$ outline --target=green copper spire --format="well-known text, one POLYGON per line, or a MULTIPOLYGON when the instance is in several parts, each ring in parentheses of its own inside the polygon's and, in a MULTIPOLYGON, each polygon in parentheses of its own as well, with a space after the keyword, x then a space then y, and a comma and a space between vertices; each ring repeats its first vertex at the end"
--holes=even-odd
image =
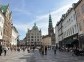
POLYGON ((49 27, 52 28, 52 19, 50 13, 49 16, 49 27))
POLYGON ((49 22, 48 31, 48 35, 50 35, 54 34, 52 23, 51 13, 50 15, 49 13, 49 22))

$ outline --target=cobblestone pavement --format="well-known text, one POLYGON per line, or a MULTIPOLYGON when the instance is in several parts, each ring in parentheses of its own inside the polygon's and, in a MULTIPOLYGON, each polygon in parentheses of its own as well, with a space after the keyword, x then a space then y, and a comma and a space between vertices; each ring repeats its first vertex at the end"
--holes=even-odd
POLYGON ((56 55, 54 55, 52 50, 49 50, 47 54, 48 55, 41 55, 38 50, 33 51, 35 52, 27 53, 27 51, 23 52, 23 51, 18 52, 14 52, 13 50, 13 52, 9 51, 8 52, 6 56, 3 56, 3 53, 1 57, 0 55, 0 62, 84 62, 84 56, 72 56, 72 54, 71 53, 63 52, 59 52, 58 50, 56 55))

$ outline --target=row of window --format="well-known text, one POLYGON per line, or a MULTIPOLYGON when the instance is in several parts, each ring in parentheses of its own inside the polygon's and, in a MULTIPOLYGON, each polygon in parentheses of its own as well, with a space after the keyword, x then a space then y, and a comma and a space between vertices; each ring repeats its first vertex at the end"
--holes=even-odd
POLYGON ((59 41, 63 40, 62 39, 75 34, 78 33, 78 27, 79 26, 75 25, 74 26, 68 29, 67 31, 63 32, 63 35, 60 35, 58 38, 59 41))
POLYGON ((67 38, 65 37, 70 36, 77 33, 78 31, 78 27, 79 26, 75 25, 73 26, 63 33, 64 38, 67 38))
POLYGON ((33 32, 34 33, 29 32, 28 35, 41 35, 41 33, 33 32))
POLYGON ((71 24, 72 23, 74 23, 72 22, 76 20, 75 14, 74 14, 65 22, 64 20, 63 28, 65 28, 71 24))
POLYGON ((28 41, 40 41, 40 39, 28 39, 28 41))
MULTIPOLYGON (((32 42, 30 43, 29 41, 28 45, 35 44, 34 42, 32 42)), ((39 44, 41 44, 41 42, 37 43, 39 42, 36 42, 36 45, 39 44)))
POLYGON ((28 36, 28 38, 41 38, 41 36, 28 36))

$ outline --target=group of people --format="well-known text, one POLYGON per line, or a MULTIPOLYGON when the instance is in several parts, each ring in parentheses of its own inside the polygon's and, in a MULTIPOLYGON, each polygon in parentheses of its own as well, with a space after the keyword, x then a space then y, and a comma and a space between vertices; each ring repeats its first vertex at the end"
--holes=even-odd
POLYGON ((41 46, 41 49, 40 47, 39 51, 43 56, 44 54, 47 55, 47 46, 41 46))
MULTIPOLYGON (((48 47, 46 46, 41 46, 41 49, 40 47, 39 52, 43 55, 47 55, 48 47)), ((54 52, 54 54, 56 54, 57 48, 55 45, 52 49, 54 52)))
POLYGON ((30 47, 24 47, 20 48, 22 47, 17 47, 17 51, 20 52, 22 50, 24 53, 25 51, 26 50, 29 54, 30 52, 30 47))
POLYGON ((6 46, 2 47, 1 43, 0 46, 0 56, 1 56, 3 52, 5 57, 7 52, 7 47, 6 46))

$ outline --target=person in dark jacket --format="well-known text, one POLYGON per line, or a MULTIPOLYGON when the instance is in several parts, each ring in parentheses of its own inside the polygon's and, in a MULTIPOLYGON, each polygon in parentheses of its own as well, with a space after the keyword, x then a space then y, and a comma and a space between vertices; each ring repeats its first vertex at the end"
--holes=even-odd
POLYGON ((0 43, 0 57, 2 53, 2 45, 0 43))
POLYGON ((47 55, 47 46, 45 46, 45 55, 47 55))
POLYGON ((56 49, 57 49, 55 45, 54 47, 54 54, 56 54, 56 49))
POLYGON ((4 55, 5 57, 8 49, 5 45, 3 49, 4 51, 4 55))

